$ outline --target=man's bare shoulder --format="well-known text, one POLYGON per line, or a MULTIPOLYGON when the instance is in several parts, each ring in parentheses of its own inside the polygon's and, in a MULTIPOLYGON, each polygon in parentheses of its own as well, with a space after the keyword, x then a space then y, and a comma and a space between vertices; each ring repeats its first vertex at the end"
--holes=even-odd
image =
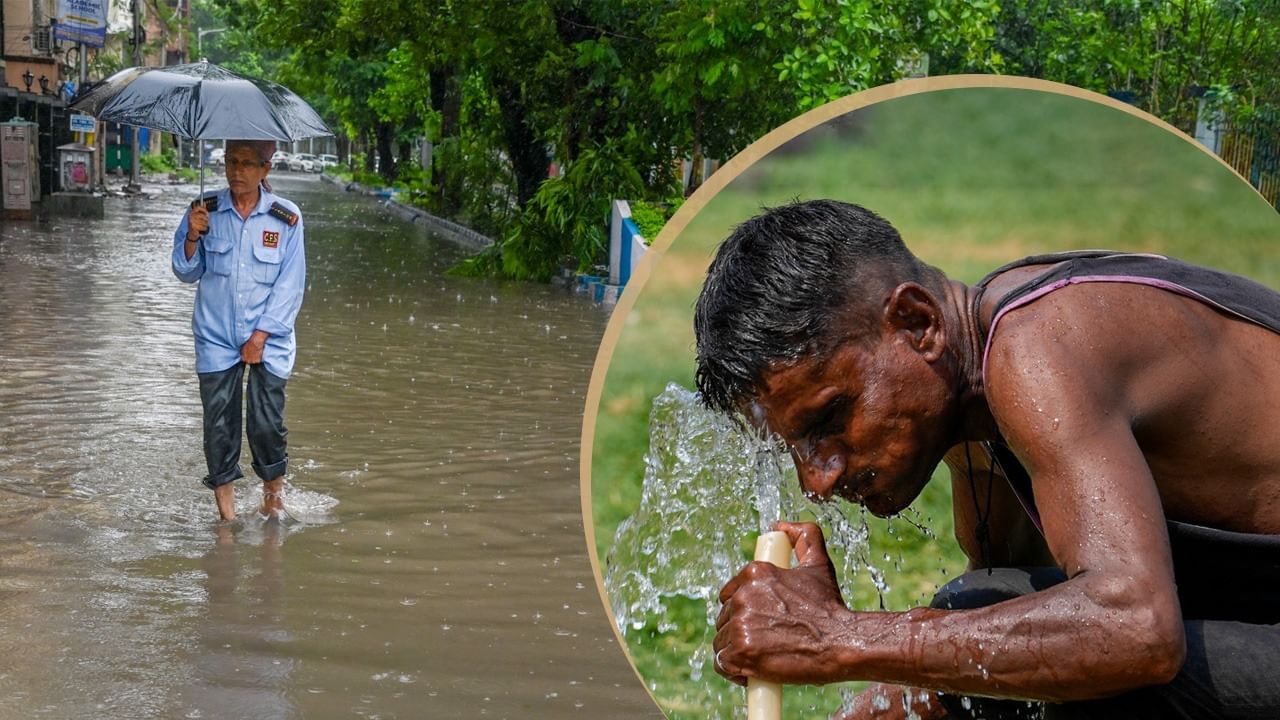
POLYGON ((1150 366, 1167 352, 1171 332, 1184 341, 1202 342, 1204 329, 1204 318, 1198 318, 1186 299, 1154 288, 1116 283, 1088 283, 1064 287, 1004 314, 987 341, 985 373, 989 395, 1004 383, 1035 375, 1042 382, 1056 377, 1069 382, 1078 392, 1094 388, 1109 392, 1133 371, 1150 366))
POLYGON ((1280 421, 1280 410, 1271 399, 1280 395, 1280 334, 1224 314, 1197 300, 1148 286, 1099 282, 1067 286, 1006 314, 994 332, 987 357, 984 392, 997 425, 1032 471, 1038 459, 1069 454, 1116 456, 1102 450, 1114 437, 1132 436, 1161 491, 1166 513, 1172 519, 1249 532, 1280 528, 1280 510, 1263 515, 1250 509, 1260 497, 1275 498, 1280 509, 1280 454, 1270 430, 1280 421))
MULTIPOLYGON (((1134 423, 1172 407, 1205 400, 1221 381, 1226 381, 1239 372, 1236 357, 1257 351, 1251 340, 1238 334, 1243 324, 1195 300, 1150 286, 1123 283, 1095 282, 1066 286, 1005 314, 990 335, 984 369, 986 397, 997 419, 1031 397, 1045 405, 1092 408, 1094 412, 1119 415, 1134 423)), ((1280 351, 1280 337, 1262 330, 1273 339, 1275 351, 1280 351)))

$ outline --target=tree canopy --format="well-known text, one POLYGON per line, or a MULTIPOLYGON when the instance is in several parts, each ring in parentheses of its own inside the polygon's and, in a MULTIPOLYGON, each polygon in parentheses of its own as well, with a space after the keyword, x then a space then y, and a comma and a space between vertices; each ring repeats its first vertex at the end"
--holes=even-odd
POLYGON ((1280 4, 1273 0, 791 0, 771 3, 765 0, 547 0, 483 3, 431 0, 207 0, 197 9, 231 28, 216 45, 229 67, 273 76, 309 97, 343 135, 365 151, 365 170, 408 185, 419 204, 496 236, 500 242, 472 268, 522 278, 545 278, 565 264, 584 269, 600 260, 609 195, 618 193, 670 209, 701 183, 701 159, 726 159, 772 128, 817 105, 928 68, 929 74, 1000 73, 1034 76, 1120 95, 1189 132, 1194 128, 1199 99, 1206 92, 1232 118, 1275 119, 1280 102, 1280 4), (416 137, 433 143, 432 168, 417 168, 409 148, 416 137), (684 160, 694 168, 684 182, 684 160))

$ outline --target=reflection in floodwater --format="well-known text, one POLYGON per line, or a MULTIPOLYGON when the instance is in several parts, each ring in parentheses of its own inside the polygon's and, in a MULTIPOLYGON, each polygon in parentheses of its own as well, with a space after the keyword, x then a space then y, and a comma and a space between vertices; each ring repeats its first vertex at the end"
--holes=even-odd
POLYGON ((657 717, 656 711, 612 638, 586 559, 577 487, 578 436, 588 374, 605 318, 598 309, 546 287, 449 278, 443 272, 462 252, 413 228, 381 218, 370 200, 345 196, 310 179, 284 177, 277 186, 304 208, 310 285, 298 325, 298 362, 290 382, 286 420, 290 430, 289 522, 265 526, 249 511, 259 501, 257 482, 238 481, 240 523, 218 526, 210 492, 201 485, 200 411, 190 332, 192 289, 173 278, 167 261, 171 235, 190 192, 110 202, 106 221, 60 220, 0 225, 0 717, 657 717))
POLYGON ((240 535, 252 535, 250 542, 236 543, 236 530, 230 525, 217 526, 215 543, 200 562, 205 574, 206 606, 199 632, 199 654, 193 658, 194 676, 192 684, 183 689, 182 702, 185 717, 224 718, 290 717, 296 714, 285 690, 295 662, 289 655, 290 634, 284 627, 280 600, 283 595, 282 545, 286 531, 280 523, 251 521, 249 528, 242 525, 240 535))

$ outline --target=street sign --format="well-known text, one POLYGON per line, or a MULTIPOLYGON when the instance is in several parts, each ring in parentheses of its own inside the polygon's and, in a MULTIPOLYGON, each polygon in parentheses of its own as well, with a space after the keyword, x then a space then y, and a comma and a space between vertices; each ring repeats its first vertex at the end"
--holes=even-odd
POLYGON ((105 46, 108 8, 110 3, 103 0, 60 0, 57 4, 57 20, 53 25, 53 35, 57 39, 100 48, 105 46))
POLYGON ((70 128, 72 132, 80 132, 93 133, 96 129, 96 121, 93 116, 82 114, 72 114, 70 117, 70 128))

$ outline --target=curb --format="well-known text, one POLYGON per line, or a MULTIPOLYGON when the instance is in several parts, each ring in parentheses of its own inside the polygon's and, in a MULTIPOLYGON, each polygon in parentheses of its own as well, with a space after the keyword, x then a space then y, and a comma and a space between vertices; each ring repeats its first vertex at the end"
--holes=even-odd
POLYGON ((390 190, 368 187, 355 182, 348 183, 339 178, 322 173, 321 180, 341 187, 348 192, 353 192, 382 199, 387 208, 400 218, 416 225, 423 225, 459 244, 473 249, 480 250, 492 245, 494 240, 470 228, 446 219, 435 216, 423 210, 398 201, 393 198, 390 190))

